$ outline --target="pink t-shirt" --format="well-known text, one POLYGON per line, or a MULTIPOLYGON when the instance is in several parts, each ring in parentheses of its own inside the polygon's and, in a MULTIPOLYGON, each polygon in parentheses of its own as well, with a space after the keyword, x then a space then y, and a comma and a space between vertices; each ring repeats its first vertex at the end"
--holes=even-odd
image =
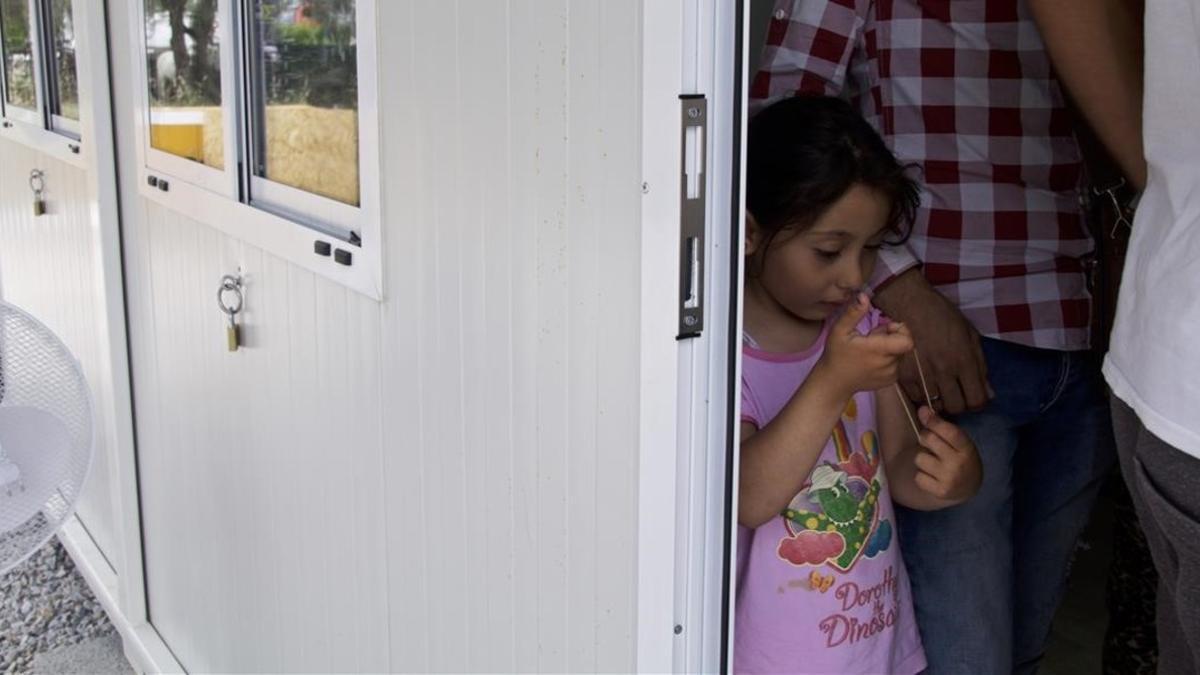
MULTIPOLYGON (((850 400, 802 491, 794 497, 784 513, 754 530, 739 525, 734 666, 735 672, 790 673, 919 673, 927 666, 913 612, 910 587, 897 540, 894 512, 880 454, 873 392, 860 392, 850 400)), ((812 347, 800 354, 769 353, 743 346, 742 418, 761 429, 777 416, 809 374, 822 353, 827 335, 824 330, 812 347)), ((858 326, 864 334, 882 321, 875 311, 858 326)))

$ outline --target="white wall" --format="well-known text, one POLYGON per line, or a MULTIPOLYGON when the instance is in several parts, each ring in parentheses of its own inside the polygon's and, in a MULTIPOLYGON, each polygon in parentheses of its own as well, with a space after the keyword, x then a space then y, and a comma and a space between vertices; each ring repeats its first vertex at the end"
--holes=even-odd
MULTIPOLYGON (((137 195, 135 166, 122 165, 125 252, 150 619, 181 663, 190 670, 628 671, 634 667, 639 361, 641 3, 634 0, 530 0, 506 2, 379 2, 386 301, 380 304, 137 195), (219 278, 241 266, 247 278, 246 329, 249 346, 235 354, 224 352, 224 319, 213 300, 219 278)), ((115 47, 114 85, 120 157, 128 164, 134 156, 129 55, 115 47)), ((114 46, 129 44, 128 0, 109 1, 114 46)))
POLYGON ((111 488, 114 474, 112 417, 106 414, 112 404, 113 389, 101 361, 103 355, 98 336, 101 324, 100 292, 97 287, 96 252, 99 243, 91 225, 87 182, 84 170, 9 140, 0 140, 0 298, 30 312, 59 336, 81 363, 94 397, 94 417, 97 428, 95 453, 87 485, 78 505, 78 517, 115 570, 123 569, 111 488), (34 167, 45 171, 47 214, 34 218, 28 175, 34 167))

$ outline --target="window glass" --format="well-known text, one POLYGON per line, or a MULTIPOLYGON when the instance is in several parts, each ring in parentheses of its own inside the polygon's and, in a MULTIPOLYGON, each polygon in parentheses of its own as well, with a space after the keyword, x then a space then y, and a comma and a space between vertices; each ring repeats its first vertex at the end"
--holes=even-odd
POLYGON ((52 114, 78 121, 79 117, 78 83, 76 65, 76 52, 71 0, 51 0, 51 19, 52 41, 54 53, 54 77, 55 95, 53 99, 52 114))
POLYGON ((255 125, 255 175, 355 206, 359 205, 358 98, 355 0, 259 0, 254 19, 257 100, 253 101, 255 125))
POLYGON ((28 109, 37 109, 29 6, 28 0, 0 0, 0 36, 2 36, 3 70, 6 104, 28 109))
POLYGON ((148 87, 150 102, 150 143, 154 148, 220 169, 224 167, 224 125, 222 105, 219 41, 218 0, 145 0, 145 31, 148 87))

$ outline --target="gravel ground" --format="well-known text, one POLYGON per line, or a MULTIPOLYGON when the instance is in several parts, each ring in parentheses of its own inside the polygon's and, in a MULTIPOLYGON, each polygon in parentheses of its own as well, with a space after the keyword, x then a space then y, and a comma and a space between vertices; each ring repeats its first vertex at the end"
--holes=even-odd
POLYGON ((27 673, 36 654, 116 632, 84 580, 77 571, 69 555, 56 539, 52 539, 27 561, 0 578, 0 674, 27 673))
POLYGON ((40 653, 33 659, 30 675, 137 675, 123 655, 123 644, 119 634, 114 633, 107 636, 88 640, 75 645, 59 648, 49 652, 40 653))

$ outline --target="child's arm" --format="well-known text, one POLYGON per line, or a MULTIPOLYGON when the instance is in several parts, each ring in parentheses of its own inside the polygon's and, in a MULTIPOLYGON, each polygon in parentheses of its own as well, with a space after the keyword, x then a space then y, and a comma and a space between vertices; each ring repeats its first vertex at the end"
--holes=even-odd
POLYGON ((919 424, 923 427, 919 444, 904 408, 910 405, 898 395, 894 387, 879 389, 875 395, 883 461, 893 500, 906 507, 919 510, 936 510, 964 502, 977 492, 982 480, 982 466, 976 449, 970 438, 958 427, 933 413, 928 407, 922 406, 919 412, 919 424))
POLYGON ((899 323, 865 336, 858 332, 857 325, 870 309, 869 301, 862 295, 830 329, 823 355, 808 377, 779 414, 760 430, 748 423, 742 423, 738 516, 739 524, 756 528, 779 514, 802 488, 850 397, 857 391, 871 391, 895 380, 899 357, 912 349, 911 337, 899 323))
POLYGON ((832 429, 839 419, 849 397, 839 392, 839 387, 831 386, 825 371, 816 368, 781 412, 761 430, 745 420, 741 425, 741 449, 738 516, 739 523, 755 529, 779 514, 802 488, 828 440, 832 429))

